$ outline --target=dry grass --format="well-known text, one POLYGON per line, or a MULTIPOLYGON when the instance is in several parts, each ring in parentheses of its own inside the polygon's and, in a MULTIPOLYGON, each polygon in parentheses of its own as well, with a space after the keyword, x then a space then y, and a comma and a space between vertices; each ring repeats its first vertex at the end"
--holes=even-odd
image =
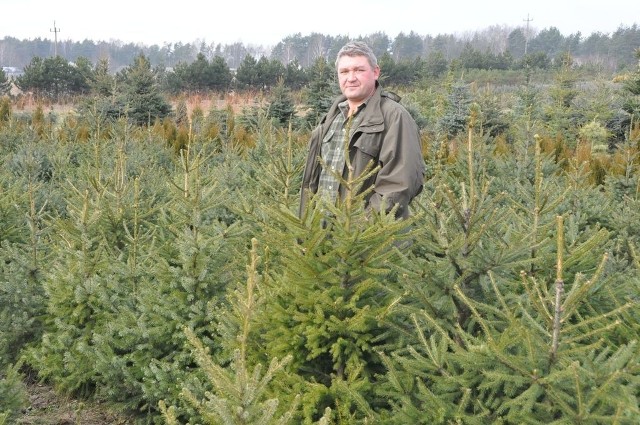
MULTIPOLYGON (((229 106, 237 113, 242 111, 243 108, 264 104, 266 93, 256 91, 246 92, 231 92, 222 93, 212 93, 183 95, 166 98, 174 108, 181 99, 186 101, 189 116, 195 107, 200 108, 206 114, 212 110, 221 110, 229 106)), ((67 114, 73 111, 75 107, 75 99, 65 99, 59 102, 55 102, 44 99, 37 99, 30 95, 15 96, 12 100, 12 106, 15 111, 24 112, 33 112, 38 106, 42 107, 45 113, 67 114)))

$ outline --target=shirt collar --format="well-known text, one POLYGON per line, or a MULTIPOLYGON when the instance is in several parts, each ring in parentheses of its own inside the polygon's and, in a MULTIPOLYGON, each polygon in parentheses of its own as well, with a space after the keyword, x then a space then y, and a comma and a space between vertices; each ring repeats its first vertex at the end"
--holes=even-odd
MULTIPOLYGON (((345 100, 344 101, 339 103, 338 106, 340 109, 345 118, 347 118, 349 110, 348 102, 349 101, 345 100)), ((370 99, 371 99, 372 95, 371 95, 360 104, 357 109, 353 116, 354 117, 358 115, 362 109, 364 109, 370 99)))

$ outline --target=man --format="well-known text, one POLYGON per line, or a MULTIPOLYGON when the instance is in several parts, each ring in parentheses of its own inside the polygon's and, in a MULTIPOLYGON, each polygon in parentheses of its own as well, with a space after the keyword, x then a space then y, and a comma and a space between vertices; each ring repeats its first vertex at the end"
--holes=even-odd
POLYGON ((361 191, 372 189, 365 197, 365 207, 378 211, 382 209, 387 212, 397 206, 396 217, 405 218, 409 216, 408 206, 412 199, 422 191, 424 176, 424 161, 421 151, 420 135, 416 123, 404 107, 400 103, 397 95, 383 91, 378 81, 380 70, 374 53, 364 42, 355 41, 346 44, 337 55, 336 66, 339 83, 342 94, 333 104, 318 126, 312 131, 307 160, 303 176, 300 210, 302 216, 309 198, 318 192, 333 201, 345 197, 346 189, 340 182, 335 173, 340 174, 346 179, 351 165, 354 178, 376 167, 380 168, 364 182, 361 191))

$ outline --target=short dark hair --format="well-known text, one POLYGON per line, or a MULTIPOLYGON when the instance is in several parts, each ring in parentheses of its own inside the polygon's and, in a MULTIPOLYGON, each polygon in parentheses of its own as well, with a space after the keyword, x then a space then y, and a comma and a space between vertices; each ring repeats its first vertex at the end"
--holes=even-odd
POLYGON ((365 56, 372 68, 376 68, 378 65, 377 59, 373 51, 365 42, 359 41, 350 41, 341 48, 337 55, 335 65, 337 71, 339 60, 344 56, 354 57, 355 56, 365 56))

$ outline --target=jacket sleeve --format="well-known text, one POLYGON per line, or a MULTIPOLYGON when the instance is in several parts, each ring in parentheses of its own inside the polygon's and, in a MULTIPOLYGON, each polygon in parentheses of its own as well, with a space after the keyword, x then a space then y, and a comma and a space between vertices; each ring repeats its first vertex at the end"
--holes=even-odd
POLYGON ((312 194, 316 193, 318 184, 318 179, 320 170, 320 166, 318 162, 318 157, 321 153, 320 148, 321 126, 317 126, 312 132, 308 146, 308 150, 306 162, 303 173, 302 184, 300 194, 300 201, 298 213, 298 217, 302 217, 303 214, 309 199, 312 194))
POLYGON ((409 216, 408 206, 412 199, 422 191, 424 179, 425 166, 422 154, 420 136, 416 123, 407 111, 403 108, 395 108, 385 116, 385 131, 383 132, 379 158, 380 169, 374 183, 374 190, 369 201, 370 207, 376 210, 383 208, 387 212, 397 205, 396 217, 405 218, 409 216))

